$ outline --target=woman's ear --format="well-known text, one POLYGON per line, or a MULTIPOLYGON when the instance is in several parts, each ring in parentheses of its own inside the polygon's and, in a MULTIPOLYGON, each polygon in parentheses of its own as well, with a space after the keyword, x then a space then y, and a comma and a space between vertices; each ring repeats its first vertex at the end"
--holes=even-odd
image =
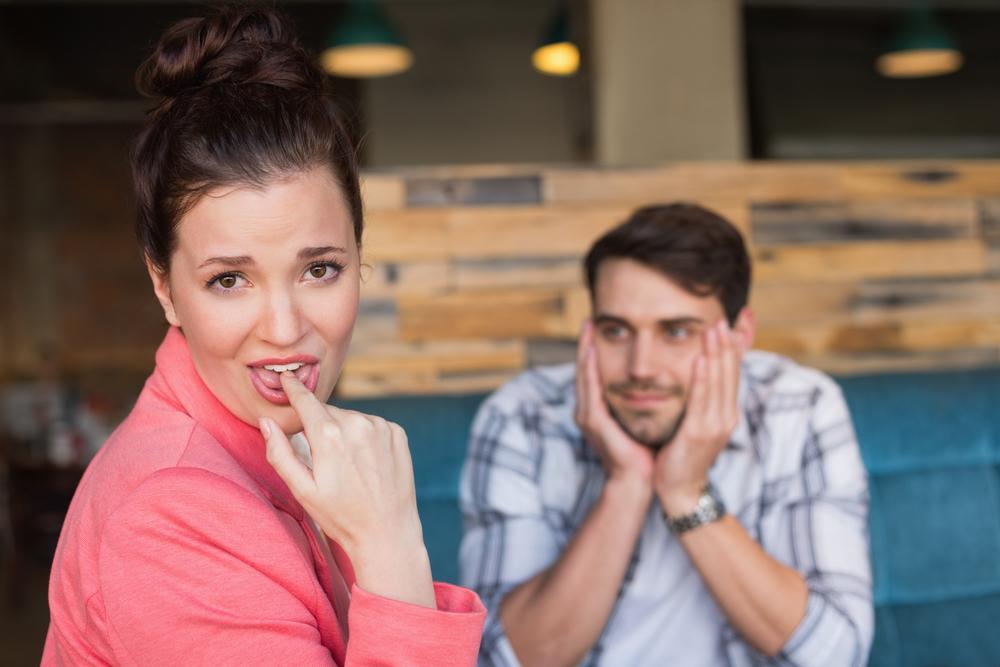
POLYGON ((738 337, 741 352, 745 352, 752 347, 756 331, 756 324, 755 317, 749 306, 744 306, 738 315, 733 328, 738 337))
POLYGON ((169 324, 180 328, 181 324, 174 308, 171 295, 169 280, 169 275, 155 267, 147 257, 146 262, 147 270, 153 284, 154 292, 164 311, 165 317, 169 324))

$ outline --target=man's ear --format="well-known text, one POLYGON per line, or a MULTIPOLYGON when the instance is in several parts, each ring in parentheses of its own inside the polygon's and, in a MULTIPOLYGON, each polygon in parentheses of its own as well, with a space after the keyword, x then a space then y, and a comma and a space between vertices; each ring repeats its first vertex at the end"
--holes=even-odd
POLYGON ((741 351, 745 352, 752 347, 756 331, 756 325, 755 316, 749 306, 745 306, 740 311, 732 328, 739 338, 741 351))
POLYGON ((161 271, 147 258, 146 261, 147 270, 153 284, 154 292, 164 311, 165 317, 170 325, 180 327, 181 324, 174 308, 172 300, 168 274, 161 271))

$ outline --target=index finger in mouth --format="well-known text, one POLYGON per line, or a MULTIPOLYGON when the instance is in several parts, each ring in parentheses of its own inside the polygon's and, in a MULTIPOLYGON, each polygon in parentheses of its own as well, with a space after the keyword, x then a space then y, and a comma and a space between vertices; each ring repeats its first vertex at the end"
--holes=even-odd
POLYGON ((305 428, 318 424, 328 416, 328 412, 322 402, 299 381, 291 372, 286 371, 279 374, 279 379, 291 406, 299 415, 305 428))

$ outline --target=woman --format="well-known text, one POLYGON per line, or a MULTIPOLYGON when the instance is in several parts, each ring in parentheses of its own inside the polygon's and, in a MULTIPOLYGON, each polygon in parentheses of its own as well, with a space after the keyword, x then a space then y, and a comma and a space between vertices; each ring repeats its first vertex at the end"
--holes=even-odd
POLYGON ((352 149, 325 96, 322 77, 273 11, 244 11, 182 21, 168 30, 139 72, 139 89, 159 101, 137 140, 132 160, 138 207, 138 234, 155 292, 171 325, 138 403, 89 467, 69 509, 49 582, 51 618, 42 664, 273 665, 465 665, 474 663, 485 612, 476 595, 464 589, 433 583, 417 510, 405 432, 382 419, 325 405, 341 370, 357 312, 362 218, 357 169, 352 149), (297 456, 288 435, 303 431, 308 449, 297 456))

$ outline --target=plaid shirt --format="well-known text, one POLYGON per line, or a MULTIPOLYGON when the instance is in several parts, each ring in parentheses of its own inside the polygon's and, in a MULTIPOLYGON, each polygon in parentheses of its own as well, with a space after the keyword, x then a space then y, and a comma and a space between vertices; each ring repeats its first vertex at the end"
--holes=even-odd
MULTIPOLYGON (((844 666, 865 664, 874 631, 867 524, 868 484, 851 422, 840 388, 828 376, 771 353, 752 351, 744 355, 740 388, 741 423, 708 474, 729 510, 770 556, 802 573, 810 592, 805 616, 779 655, 771 660, 753 650, 726 621, 677 539, 670 533, 657 501, 650 505, 615 605, 601 634, 582 665, 757 665, 844 666)), ((480 656, 480 665, 518 666, 497 614, 499 603, 512 589, 555 562, 600 496, 606 475, 596 454, 586 445, 574 421, 575 388, 573 363, 526 371, 493 394, 480 409, 472 427, 468 456, 462 475, 461 494, 466 530, 461 549, 462 583, 478 592, 489 611, 480 656)))

